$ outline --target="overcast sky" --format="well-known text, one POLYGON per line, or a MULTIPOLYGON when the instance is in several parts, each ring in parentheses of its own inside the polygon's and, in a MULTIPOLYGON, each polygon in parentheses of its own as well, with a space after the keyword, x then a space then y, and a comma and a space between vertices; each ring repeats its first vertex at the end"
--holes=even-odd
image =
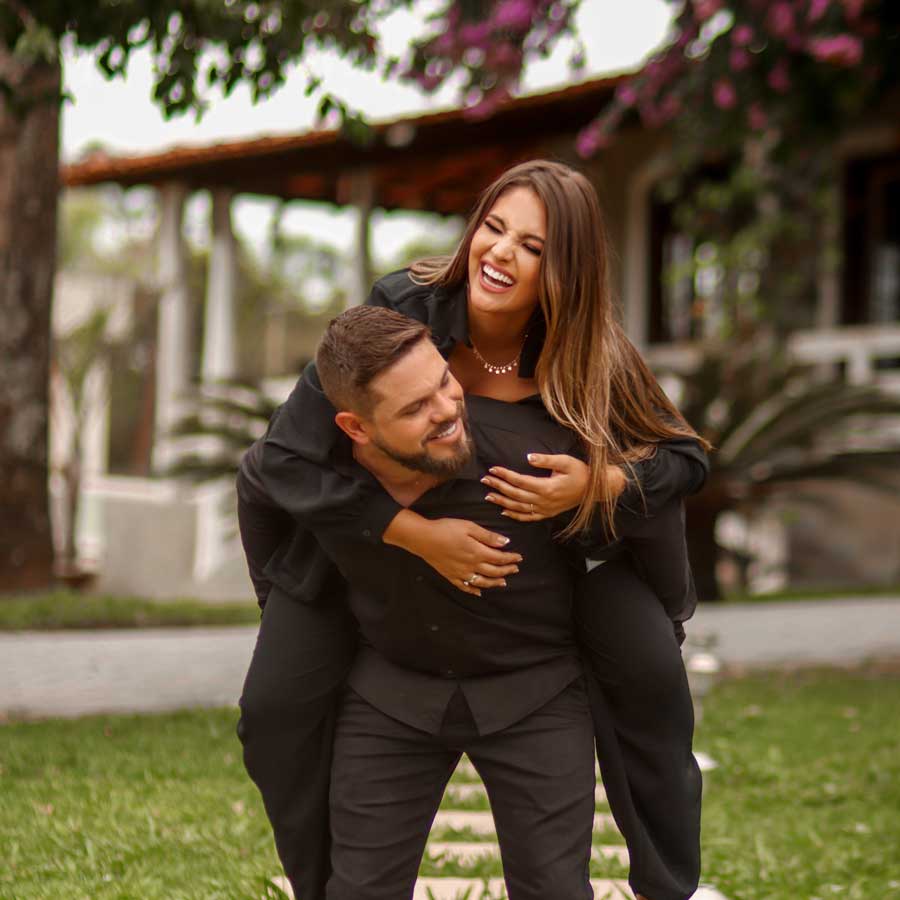
MULTIPOLYGON (((92 54, 65 53, 65 83, 75 100, 64 107, 62 119, 62 153, 65 160, 75 159, 89 144, 100 142, 114 152, 140 154, 179 144, 202 144, 274 133, 299 132, 312 127, 317 100, 303 96, 307 76, 297 68, 277 95, 254 106, 245 87, 240 87, 226 100, 214 94, 209 112, 198 123, 192 115, 166 121, 151 99, 152 72, 149 52, 133 54, 127 78, 107 81, 94 63, 92 54)), ((577 21, 588 51, 585 78, 634 68, 663 39, 670 21, 669 7, 661 0, 583 0, 577 21)), ((304 60, 304 67, 323 77, 328 88, 374 120, 453 106, 457 98, 451 85, 430 98, 411 87, 380 80, 375 74, 357 71, 336 57, 319 54, 304 60)), ((332 209, 323 204, 296 204, 285 222, 290 231, 316 235, 347 251, 353 232, 353 211, 332 209)), ((406 214, 376 215, 371 249, 380 258, 389 258, 422 228, 422 218, 406 214)), ((550 58, 531 65, 525 75, 524 92, 544 90, 566 84, 572 45, 563 41, 550 58)), ((433 9, 439 4, 426 0, 417 4, 418 13, 398 12, 386 23, 382 36, 388 50, 399 55, 421 28, 422 10, 433 9)), ((258 247, 263 243, 273 203, 242 197, 235 205, 238 230, 258 247)), ((209 201, 202 194, 190 202, 187 227, 193 240, 202 240, 209 201)))

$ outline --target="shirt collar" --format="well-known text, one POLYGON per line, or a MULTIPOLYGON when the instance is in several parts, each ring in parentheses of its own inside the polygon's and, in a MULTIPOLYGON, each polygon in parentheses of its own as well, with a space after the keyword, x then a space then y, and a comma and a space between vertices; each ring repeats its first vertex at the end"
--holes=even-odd
MULTIPOLYGON (((447 359, 456 343, 462 342, 471 347, 468 324, 467 297, 467 283, 463 282, 455 288, 440 288, 435 295, 436 304, 432 321, 432 329, 438 350, 447 359)), ((530 319, 527 328, 527 336, 520 357, 518 375, 522 378, 533 378, 546 335, 546 325, 542 309, 537 305, 530 319)))

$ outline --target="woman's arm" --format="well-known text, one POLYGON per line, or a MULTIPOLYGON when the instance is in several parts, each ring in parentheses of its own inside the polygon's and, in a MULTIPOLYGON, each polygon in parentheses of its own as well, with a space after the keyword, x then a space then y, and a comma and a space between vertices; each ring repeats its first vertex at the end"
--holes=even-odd
MULTIPOLYGON (((520 555, 501 551, 507 539, 464 520, 451 519, 429 520, 401 506, 388 493, 369 480, 365 481, 340 473, 334 467, 336 457, 349 451, 349 441, 334 423, 335 411, 322 390, 313 364, 309 365, 289 398, 272 422, 260 453, 244 459, 244 470, 253 468, 264 493, 293 520, 314 533, 330 529, 350 533, 350 528, 368 541, 392 544, 419 556, 455 586, 476 572, 482 577, 480 588, 503 586, 505 576, 516 573, 520 555)), ((479 587, 462 587, 464 591, 481 596, 479 587)))
MULTIPOLYGON (((611 465, 609 475, 610 499, 617 498, 615 511, 616 531, 628 530, 631 520, 654 516, 670 500, 698 492, 705 482, 709 467, 706 454, 695 439, 679 437, 658 443, 654 456, 634 463, 635 481, 624 467, 611 465)), ((529 454, 529 462, 532 466, 550 469, 550 477, 527 476, 502 467, 493 467, 483 481, 490 490, 485 499, 504 508, 502 514, 523 521, 536 521, 557 516, 577 506, 587 489, 588 467, 584 462, 571 455, 529 454)))

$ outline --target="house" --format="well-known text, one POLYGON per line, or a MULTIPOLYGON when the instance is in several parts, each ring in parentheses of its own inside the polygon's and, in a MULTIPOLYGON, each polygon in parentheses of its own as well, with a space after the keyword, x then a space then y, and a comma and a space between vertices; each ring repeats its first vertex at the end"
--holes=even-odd
MULTIPOLYGON (((211 243, 201 373, 208 380, 235 376, 236 372, 235 255, 230 209, 235 194, 249 194, 350 206, 358 211, 358 231, 350 288, 351 302, 361 302, 370 286, 369 219, 373 209, 430 211, 448 216, 468 213, 480 189, 513 163, 535 157, 551 157, 575 164, 591 177, 598 189, 614 248, 613 283, 621 298, 624 327, 677 400, 679 379, 688 378, 697 361, 698 342, 714 324, 718 302, 714 281, 670 284, 663 279, 664 265, 694 249, 673 224, 670 208, 656 199, 652 188, 673 166, 665 133, 633 125, 589 162, 575 153, 574 136, 610 98, 624 76, 592 80, 558 90, 511 100, 488 120, 474 120, 454 110, 378 123, 365 147, 352 144, 335 130, 171 149, 142 156, 94 155, 61 169, 64 186, 108 184, 153 186, 160 203, 158 328, 155 351, 154 466, 162 467, 175 451, 165 433, 180 412, 192 373, 185 336, 191 312, 181 226, 185 201, 191 192, 208 191, 212 194, 211 243)), ((843 265, 824 275, 801 315, 791 348, 801 358, 837 366, 855 383, 877 381, 900 391, 900 131, 896 111, 872 113, 871 121, 843 137, 836 149, 844 176, 834 187, 839 208, 843 265)), ((158 479, 126 479, 98 474, 89 489, 105 509, 105 560, 99 583, 109 589, 152 594, 220 594, 229 590, 215 575, 234 557, 235 543, 225 541, 221 519, 199 510, 214 507, 230 488, 189 488, 158 479), (124 532, 144 546, 171 521, 180 520, 178 572, 161 585, 160 560, 148 563, 150 581, 129 582, 125 570, 113 578, 114 559, 129 552, 116 544, 124 532), (160 522, 135 512, 155 503, 160 522), (195 510, 189 528, 184 525, 184 509, 195 510), (141 520, 145 536, 134 534, 134 519, 141 520)), ((793 583, 851 580, 896 581, 900 575, 900 517, 895 500, 835 487, 833 498, 853 526, 838 543, 827 525, 802 513, 787 525, 772 517, 763 527, 781 571, 793 583)))

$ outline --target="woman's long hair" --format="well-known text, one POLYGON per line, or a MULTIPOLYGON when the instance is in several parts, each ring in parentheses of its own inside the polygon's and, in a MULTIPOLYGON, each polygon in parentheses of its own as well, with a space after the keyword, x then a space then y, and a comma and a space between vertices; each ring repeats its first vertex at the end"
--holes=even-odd
POLYGON ((614 504, 607 501, 607 466, 624 464, 636 481, 631 463, 654 455, 656 442, 675 436, 693 436, 707 452, 713 446, 692 429, 666 395, 616 319, 609 274, 609 242, 596 191, 586 176, 561 163, 536 159, 511 168, 484 190, 453 256, 425 259, 412 264, 411 277, 417 282, 456 288, 467 280, 469 248, 474 234, 502 193, 514 187, 530 187, 546 208, 547 232, 540 263, 539 302, 546 324, 546 337, 536 370, 536 379, 545 407, 555 420, 578 433, 584 444, 590 471, 588 489, 564 535, 568 538, 589 525, 599 502, 607 533, 615 538, 613 520, 614 504))

